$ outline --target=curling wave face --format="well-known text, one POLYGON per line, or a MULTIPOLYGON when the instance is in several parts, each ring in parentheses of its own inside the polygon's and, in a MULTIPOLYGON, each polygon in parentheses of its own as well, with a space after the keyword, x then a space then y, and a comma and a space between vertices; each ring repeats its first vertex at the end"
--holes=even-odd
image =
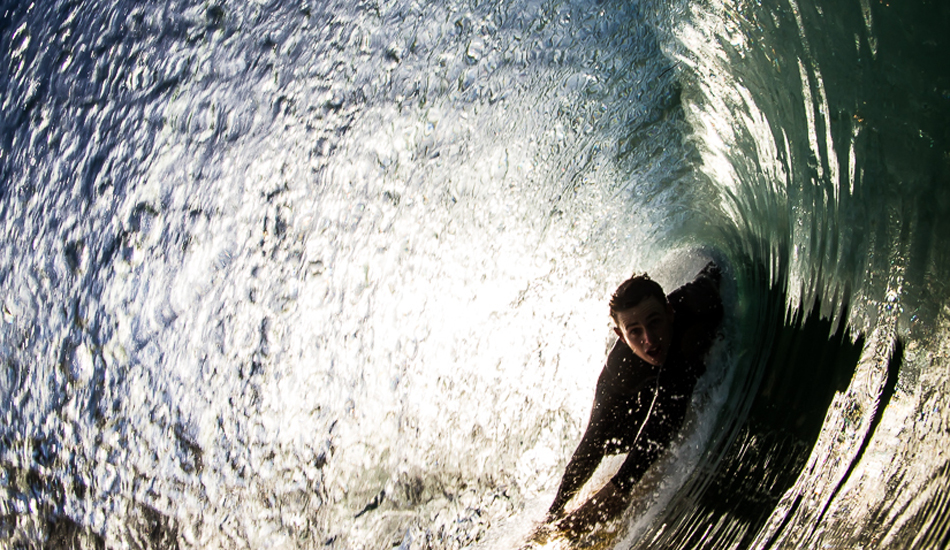
POLYGON ((938 428, 946 388, 947 285, 950 261, 939 244, 950 232, 945 213, 950 205, 947 131, 939 121, 947 117, 947 63, 935 53, 947 43, 939 21, 946 21, 947 9, 854 2, 847 5, 791 1, 770 3, 716 2, 695 6, 677 26, 670 52, 683 68, 684 105, 704 171, 721 191, 721 210, 731 221, 724 232, 733 258, 744 258, 738 273, 741 313, 737 375, 718 441, 710 442, 704 474, 661 516, 666 525, 640 526, 630 544, 646 540, 672 548, 776 547, 935 547, 945 544, 945 434, 938 428))
POLYGON ((930 56, 946 41, 923 12, 863 2, 835 7, 793 1, 768 4, 570 3, 207 3, 55 2, 10 8, 2 18, 2 256, 0 541, 16 545, 191 547, 450 548, 520 536, 547 503, 586 419, 596 376, 608 344, 607 295, 631 270, 657 267, 670 284, 684 280, 687 261, 657 264, 672 249, 706 247, 728 264, 731 337, 720 347, 684 441, 664 464, 677 475, 651 489, 649 511, 631 510, 620 546, 664 539, 669 547, 846 545, 874 539, 897 547, 938 541, 943 528, 946 296, 950 260, 938 245, 948 222, 945 66, 930 56))

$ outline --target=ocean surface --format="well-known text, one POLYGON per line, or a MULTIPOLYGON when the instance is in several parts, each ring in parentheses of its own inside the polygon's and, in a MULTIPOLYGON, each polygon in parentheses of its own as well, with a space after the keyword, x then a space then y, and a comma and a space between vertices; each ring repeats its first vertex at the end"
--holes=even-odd
POLYGON ((11 0, 0 9, 0 548, 509 549, 521 548, 814 549, 945 548, 950 542, 950 4, 942 0, 340 1, 11 0), (669 290, 689 280, 709 257, 723 266, 726 320, 680 437, 642 481, 617 527, 580 540, 531 541, 586 424, 596 379, 613 339, 606 299, 631 272, 648 271, 669 290))

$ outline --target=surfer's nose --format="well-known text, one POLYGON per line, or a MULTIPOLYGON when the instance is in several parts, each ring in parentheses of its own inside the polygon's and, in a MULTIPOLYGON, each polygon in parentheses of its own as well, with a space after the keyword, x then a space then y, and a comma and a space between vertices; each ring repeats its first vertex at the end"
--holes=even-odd
POLYGON ((651 345, 656 343, 658 339, 657 334, 653 331, 649 330, 645 330, 643 338, 644 340, 644 344, 648 347, 651 345))

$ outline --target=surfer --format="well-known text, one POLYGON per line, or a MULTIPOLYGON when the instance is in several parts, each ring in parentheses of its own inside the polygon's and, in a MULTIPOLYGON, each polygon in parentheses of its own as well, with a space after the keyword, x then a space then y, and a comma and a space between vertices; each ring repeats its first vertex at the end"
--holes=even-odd
POLYGON ((720 269, 710 261, 694 279, 666 296, 661 286, 646 275, 633 276, 619 286, 610 301, 610 312, 618 338, 599 377, 587 430, 567 466, 556 496, 548 512, 548 523, 556 522, 559 529, 575 534, 590 531, 596 523, 616 517, 628 504, 633 487, 671 441, 681 427, 696 382, 705 371, 705 356, 717 334, 724 313, 719 293, 720 269), (565 517, 565 506, 589 479, 604 457, 627 452, 627 456, 616 475, 597 493, 581 506, 565 517))

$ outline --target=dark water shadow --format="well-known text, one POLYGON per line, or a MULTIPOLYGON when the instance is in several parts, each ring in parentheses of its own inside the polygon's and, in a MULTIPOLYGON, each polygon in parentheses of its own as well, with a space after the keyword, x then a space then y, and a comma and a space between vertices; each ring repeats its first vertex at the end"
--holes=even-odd
MULTIPOLYGON (((806 464, 836 392, 847 390, 864 346, 864 337, 853 338, 847 330, 822 317, 816 307, 806 314, 800 312, 787 322, 777 322, 773 333, 758 345, 760 373, 747 414, 734 419, 731 437, 723 437, 717 449, 718 459, 712 460, 698 476, 702 479, 678 497, 668 510, 665 519, 640 538, 633 548, 698 549, 725 548, 749 548, 785 493, 794 483, 806 464)), ((898 343, 888 366, 888 377, 869 429, 853 462, 835 490, 840 490, 863 455, 895 390, 903 358, 903 347, 898 343)), ((784 295, 772 290, 766 303, 784 304, 784 295)), ((784 308, 773 308, 770 313, 773 318, 784 313, 784 308)), ((791 518, 800 502, 795 501, 785 518, 791 518)), ((783 524, 774 535, 782 534, 783 524)), ((767 541, 765 547, 770 548, 773 541, 767 541)))

